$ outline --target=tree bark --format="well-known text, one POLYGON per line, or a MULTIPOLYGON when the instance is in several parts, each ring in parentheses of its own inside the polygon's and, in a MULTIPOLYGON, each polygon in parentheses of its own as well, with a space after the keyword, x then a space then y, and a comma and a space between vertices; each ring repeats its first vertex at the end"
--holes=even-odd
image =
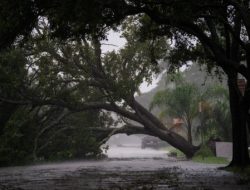
POLYGON ((137 102, 138 101, 133 100, 131 106, 136 112, 141 121, 141 122, 146 130, 150 132, 152 136, 155 136, 168 143, 181 151, 185 154, 187 158, 189 158, 193 157, 194 153, 199 149, 199 146, 194 146, 188 142, 185 138, 167 129, 161 122, 161 121, 150 112, 137 102))
POLYGON ((169 133, 168 131, 164 130, 159 131, 155 130, 150 130, 146 128, 141 126, 130 125, 126 125, 120 128, 107 128, 105 129, 101 128, 97 128, 89 129, 94 131, 100 137, 102 137, 98 139, 103 143, 105 143, 112 135, 119 134, 125 134, 129 135, 138 134, 146 134, 148 135, 157 137, 162 140, 168 143, 181 151, 185 154, 187 158, 192 158, 194 154, 199 148, 198 146, 194 146, 187 142, 184 138, 177 134, 173 133, 169 133))
POLYGON ((230 108, 232 120, 232 129, 233 151, 233 157, 231 162, 228 166, 238 166, 242 167, 246 166, 250 164, 249 159, 248 147, 247 140, 247 110, 243 100, 239 95, 239 93, 237 90, 236 76, 228 80, 229 92, 230 104, 230 108))

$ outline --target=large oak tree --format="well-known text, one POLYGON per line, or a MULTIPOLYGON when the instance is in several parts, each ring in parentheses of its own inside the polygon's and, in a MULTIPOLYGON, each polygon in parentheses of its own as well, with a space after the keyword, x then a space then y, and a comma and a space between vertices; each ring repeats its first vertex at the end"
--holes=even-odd
MULTIPOLYGON (((248 82, 250 75, 250 45, 249 41, 250 25, 250 13, 248 0, 212 0, 207 1, 183 0, 160 0, 156 1, 148 0, 115 0, 101 1, 97 0, 73 1, 69 0, 59 1, 40 1, 30 1, 32 5, 28 7, 32 10, 38 10, 31 15, 41 14, 48 17, 55 36, 60 36, 66 38, 70 38, 83 35, 90 32, 102 36, 109 27, 113 27, 120 24, 122 20, 131 15, 137 15, 142 18, 142 26, 147 25, 146 29, 152 29, 154 34, 168 36, 176 39, 176 48, 175 55, 178 55, 176 60, 186 61, 195 57, 201 60, 206 60, 206 64, 211 66, 215 65, 223 69, 228 78, 228 84, 230 95, 230 105, 232 118, 233 138, 233 159, 230 165, 245 165, 249 164, 249 157, 247 147, 247 128, 249 104, 249 92, 247 83, 245 94, 243 96, 237 86, 237 78, 240 73, 248 82), (156 24, 156 28, 150 27, 156 24), (145 14, 147 16, 146 23, 145 20, 145 14)), ((21 11, 17 12, 18 14, 11 15, 11 11, 1 14, 1 20, 10 15, 17 19, 26 20, 29 18, 25 14, 20 18, 16 18, 21 11)), ((24 31, 20 29, 20 35, 24 31)), ((1 34, 1 41, 4 36, 1 34)), ((14 39, 10 38, 9 43, 14 39)), ((29 23, 25 28, 29 28, 29 23)))

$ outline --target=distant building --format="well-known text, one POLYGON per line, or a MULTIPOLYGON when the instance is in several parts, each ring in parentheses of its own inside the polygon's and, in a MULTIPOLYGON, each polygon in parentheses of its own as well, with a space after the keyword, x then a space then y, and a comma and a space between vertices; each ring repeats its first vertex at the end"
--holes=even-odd
POLYGON ((184 122, 182 118, 173 118, 172 121, 171 127, 169 129, 174 132, 184 137, 185 138, 187 138, 187 133, 186 129, 184 125, 184 122))
POLYGON ((173 118, 171 128, 170 126, 170 130, 171 130, 178 133, 179 132, 183 131, 183 125, 184 123, 183 119, 179 118, 173 118))

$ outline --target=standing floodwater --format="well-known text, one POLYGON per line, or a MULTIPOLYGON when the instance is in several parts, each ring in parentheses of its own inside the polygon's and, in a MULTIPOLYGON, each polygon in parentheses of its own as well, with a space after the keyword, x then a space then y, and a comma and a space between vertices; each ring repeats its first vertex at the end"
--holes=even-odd
POLYGON ((111 146, 107 151, 107 154, 108 158, 160 158, 164 159, 167 158, 167 151, 163 150, 157 150, 148 148, 146 149, 141 149, 140 147, 136 146, 125 146, 127 145, 120 147, 115 146, 111 146))
MULTIPOLYGON (((106 143, 106 144, 102 146, 107 146, 109 147, 106 153, 109 159, 110 158, 116 158, 120 159, 129 158, 159 158, 166 159, 168 151, 165 150, 167 145, 168 144, 163 144, 163 146, 159 146, 154 148, 145 147, 143 146, 147 146, 143 144, 143 139, 147 138, 150 136, 144 135, 133 135, 129 136, 122 134, 116 134, 118 135, 113 135, 106 143)), ((165 143, 159 139, 154 137, 150 137, 149 139, 148 146, 159 143, 165 143)))
POLYGON ((84 190, 135 190, 140 189, 147 190, 157 189, 155 190, 176 189, 202 189, 233 189, 250 189, 250 185, 240 177, 228 172, 217 170, 217 167, 223 165, 207 165, 195 163, 188 161, 178 161, 173 159, 167 158, 164 151, 150 150, 145 149, 140 152, 140 148, 132 147, 114 147, 107 152, 111 158, 98 161, 83 161, 48 164, 30 166, 12 167, 0 168, 0 190, 10 190, 14 189, 23 190, 84 190), (126 151, 131 157, 123 156, 126 151), (133 157, 138 156, 138 159, 133 157))

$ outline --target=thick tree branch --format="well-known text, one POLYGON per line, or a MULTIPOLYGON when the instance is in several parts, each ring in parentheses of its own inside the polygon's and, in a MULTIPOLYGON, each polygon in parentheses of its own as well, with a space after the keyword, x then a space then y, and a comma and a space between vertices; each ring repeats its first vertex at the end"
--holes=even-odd
POLYGON ((99 146, 100 146, 106 142, 107 142, 110 137, 116 134, 125 134, 130 135, 139 134, 143 134, 152 135, 152 133, 151 133, 145 129, 145 128, 141 126, 131 125, 126 124, 122 127, 118 128, 91 128, 89 129, 95 133, 95 134, 102 133, 100 134, 104 137, 103 138, 99 144, 99 146))
POLYGON ((197 37, 203 45, 205 47, 209 47, 209 48, 212 52, 215 58, 218 65, 222 67, 222 69, 226 72, 229 70, 233 69, 240 73, 245 77, 248 78, 247 68, 243 65, 239 65, 239 64, 227 58, 227 55, 223 48, 221 47, 205 34, 203 30, 196 25, 187 21, 181 20, 176 20, 171 17, 172 18, 166 17, 160 17, 157 13, 150 10, 144 9, 142 9, 149 17, 157 23, 160 24, 170 25, 174 27, 176 27, 192 35, 197 37))
POLYGON ((112 111, 117 113, 132 120, 136 121, 140 123, 141 122, 139 118, 137 117, 135 113, 128 111, 127 110, 120 107, 115 104, 106 103, 102 102, 90 102, 80 103, 82 102, 72 104, 61 100, 55 99, 51 99, 45 100, 37 99, 33 98, 28 100, 14 100, 3 98, 0 97, 0 100, 4 102, 21 105, 33 105, 35 106, 52 105, 67 108, 71 111, 75 111, 77 112, 89 110, 94 110, 103 109, 108 111, 112 111))

